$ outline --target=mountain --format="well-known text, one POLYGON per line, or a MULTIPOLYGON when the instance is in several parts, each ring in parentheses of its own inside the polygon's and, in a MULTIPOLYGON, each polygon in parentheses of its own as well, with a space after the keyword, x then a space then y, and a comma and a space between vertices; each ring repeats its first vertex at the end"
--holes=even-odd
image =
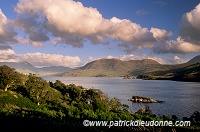
POLYGON ((39 68, 35 67, 31 64, 25 61, 23 62, 0 62, 0 66, 5 65, 6 65, 17 70, 19 72, 26 74, 31 73, 43 75, 58 74, 56 73, 64 72, 72 69, 67 67, 61 66, 52 66, 39 68))
POLYGON ((136 76, 140 74, 141 72, 143 73, 148 72, 152 72, 159 69, 160 70, 167 70, 165 69, 171 66, 164 66, 160 64, 154 60, 148 59, 141 60, 137 60, 123 61, 119 59, 99 59, 101 60, 96 60, 88 63, 82 67, 65 72, 61 74, 58 75, 63 76, 84 76, 103 77, 103 76, 110 77, 122 76, 131 75, 136 76))
POLYGON ((141 73, 137 78, 143 79, 154 80, 163 80, 163 79, 179 81, 191 81, 200 82, 200 55, 193 58, 187 62, 182 64, 173 65, 173 67, 172 67, 167 70, 158 70, 153 72, 147 73, 141 73))
POLYGON ((191 64, 200 63, 200 55, 199 55, 197 56, 196 56, 187 62, 187 64, 191 64))
POLYGON ((200 62, 200 55, 193 58, 189 61, 186 63, 179 64, 173 65, 159 64, 157 61, 149 59, 137 60, 124 61, 117 59, 103 59, 97 60, 90 62, 83 66, 79 68, 64 72, 65 73, 57 74, 60 76, 82 76, 101 77, 120 77, 129 75, 134 76, 143 75, 147 75, 156 76, 160 78, 170 78, 174 76, 176 72, 182 68, 186 67, 193 64, 200 62))
POLYGON ((18 71, 24 73, 37 73, 40 71, 38 69, 29 63, 25 61, 21 62, 0 62, 0 66, 5 65, 6 65, 17 70, 18 71))
POLYGON ((172 79, 172 80, 185 81, 191 81, 200 82, 200 63, 194 63, 196 64, 192 64, 188 66, 181 68, 175 71, 174 75, 172 79))

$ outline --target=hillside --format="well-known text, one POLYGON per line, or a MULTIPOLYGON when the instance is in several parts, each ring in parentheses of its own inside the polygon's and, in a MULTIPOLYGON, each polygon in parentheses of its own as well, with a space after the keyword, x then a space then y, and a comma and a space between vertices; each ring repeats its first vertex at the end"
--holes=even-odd
POLYGON ((200 66, 199 57, 195 57, 186 63, 176 65, 175 64, 173 68, 166 70, 160 70, 152 72, 146 73, 142 73, 138 76, 137 77, 138 79, 153 80, 170 80, 181 81, 185 81, 200 82, 200 66))
POLYGON ((192 64, 183 68, 181 68, 175 71, 174 75, 172 79, 172 80, 183 81, 191 81, 200 82, 200 63, 194 63, 196 64, 192 64))
POLYGON ((99 59, 101 60, 96 60, 86 64, 86 65, 80 68, 65 72, 61 74, 58 75, 63 76, 86 76, 101 77, 105 76, 110 77, 120 76, 131 75, 136 76, 142 72, 145 73, 145 72, 149 72, 157 70, 157 69, 162 70, 169 69, 167 68, 171 66, 163 66, 157 62, 153 60, 148 59, 140 60, 136 60, 124 61, 117 59, 99 59))
POLYGON ((187 62, 187 64, 191 64, 200 63, 200 55, 199 55, 197 56, 196 56, 187 62))

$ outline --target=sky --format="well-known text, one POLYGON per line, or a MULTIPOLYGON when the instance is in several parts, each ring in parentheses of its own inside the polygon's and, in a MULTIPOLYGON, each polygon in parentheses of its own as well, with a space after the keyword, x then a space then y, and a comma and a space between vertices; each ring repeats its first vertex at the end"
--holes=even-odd
POLYGON ((99 59, 105 58, 109 59, 114 58, 120 59, 124 61, 132 60, 151 59, 155 60, 162 64, 178 64, 186 62, 196 56, 200 54, 200 0, 151 0, 94 0, 10 0, 0 2, 0 62, 17 62, 26 61, 37 67, 50 66, 58 66, 75 67, 82 66, 89 62, 99 59))

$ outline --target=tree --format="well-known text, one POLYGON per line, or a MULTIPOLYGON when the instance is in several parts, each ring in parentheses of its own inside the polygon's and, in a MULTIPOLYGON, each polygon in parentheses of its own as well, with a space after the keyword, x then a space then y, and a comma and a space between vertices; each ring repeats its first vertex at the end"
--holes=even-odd
POLYGON ((110 109, 114 111, 119 111, 121 109, 122 105, 119 99, 118 99, 114 97, 114 98, 111 99, 109 105, 110 103, 110 109))
POLYGON ((47 97, 48 97, 47 95, 50 90, 50 86, 48 82, 43 79, 32 74, 31 73, 28 77, 28 79, 25 84, 25 88, 26 87, 29 94, 29 97, 39 105, 43 102, 46 101, 47 97))
POLYGON ((67 86, 67 90, 66 91, 69 95, 69 97, 73 100, 74 100, 78 101, 80 98, 81 93, 83 88, 81 86, 77 86, 74 84, 70 84, 68 85, 67 86))
POLYGON ((64 95, 66 94, 67 90, 67 85, 66 85, 59 80, 56 80, 54 84, 51 84, 52 87, 58 90, 64 95))
POLYGON ((16 70, 5 65, 2 66, 0 66, 0 84, 1 84, 0 88, 4 89, 6 91, 11 88, 16 88, 17 86, 22 84, 22 77, 23 75, 15 71, 16 70))
POLYGON ((81 101, 82 101, 88 104, 89 105, 91 104, 93 108, 94 112, 95 111, 98 109, 105 110, 109 109, 108 107, 108 103, 109 101, 107 96, 101 91, 97 89, 84 89, 81 94, 81 101))

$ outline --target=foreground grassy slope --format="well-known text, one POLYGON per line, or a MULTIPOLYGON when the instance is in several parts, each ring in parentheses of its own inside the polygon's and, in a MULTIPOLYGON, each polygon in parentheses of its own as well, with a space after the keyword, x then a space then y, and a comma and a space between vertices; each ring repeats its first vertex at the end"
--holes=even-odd
POLYGON ((20 94, 16 92, 12 91, 8 90, 10 91, 6 91, 0 90, 0 111, 8 111, 14 109, 34 109, 38 106, 29 99, 25 97, 24 97, 20 94))

